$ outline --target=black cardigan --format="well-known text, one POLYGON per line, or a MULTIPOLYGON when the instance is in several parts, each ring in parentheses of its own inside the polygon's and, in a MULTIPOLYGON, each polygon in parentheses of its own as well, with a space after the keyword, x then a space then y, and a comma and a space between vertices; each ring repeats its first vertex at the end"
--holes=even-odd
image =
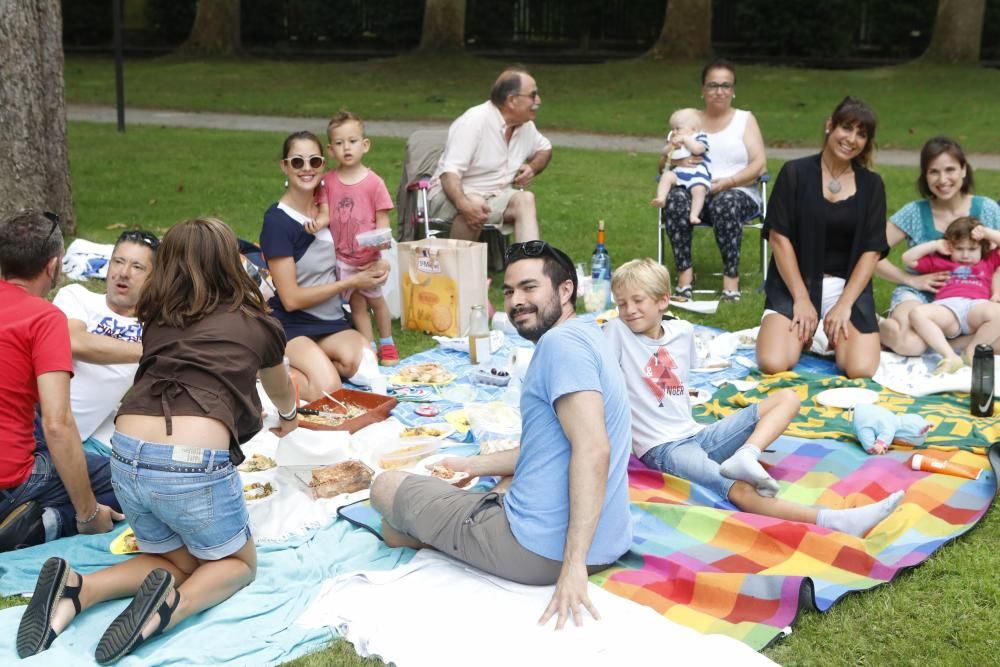
MULTIPOLYGON (((811 301, 819 314, 821 308, 825 250, 825 228, 823 186, 820 154, 786 162, 778 174, 769 202, 763 233, 768 235, 772 230, 790 239, 795 252, 799 270, 809 293, 811 301)), ((853 167, 857 191, 853 198, 857 223, 845 274, 849 279, 862 253, 874 251, 885 257, 889 250, 886 237, 886 201, 884 185, 879 175, 855 163, 853 167)), ((791 318, 793 303, 792 297, 777 268, 775 258, 772 256, 765 286, 766 307, 791 318)), ((877 320, 870 279, 853 305, 850 321, 862 333, 877 332, 877 320)))

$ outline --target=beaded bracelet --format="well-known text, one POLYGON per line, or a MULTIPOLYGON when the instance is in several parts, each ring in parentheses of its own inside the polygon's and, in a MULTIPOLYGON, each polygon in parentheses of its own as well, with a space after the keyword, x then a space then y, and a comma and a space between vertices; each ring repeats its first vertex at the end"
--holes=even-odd
POLYGON ((283 421, 293 421, 296 419, 298 411, 297 406, 293 406, 293 408, 288 415, 282 414, 279 409, 278 413, 279 419, 283 421))
POLYGON ((79 525, 85 525, 90 523, 94 521, 99 513, 100 506, 101 505, 97 504, 92 514, 85 520, 81 520, 77 517, 75 517, 76 523, 79 525))

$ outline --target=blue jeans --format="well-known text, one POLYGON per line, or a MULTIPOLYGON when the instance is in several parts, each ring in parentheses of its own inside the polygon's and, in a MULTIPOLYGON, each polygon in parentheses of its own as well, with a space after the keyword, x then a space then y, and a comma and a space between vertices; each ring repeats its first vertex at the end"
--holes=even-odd
POLYGON ((194 556, 203 560, 218 560, 236 553, 251 537, 249 517, 244 498, 241 476, 230 461, 229 451, 170 445, 143 441, 116 431, 112 437, 111 477, 112 483, 141 550, 148 553, 166 553, 184 547, 194 556))
POLYGON ((661 444, 646 452, 641 459, 647 467, 685 479, 712 490, 724 499, 728 499, 729 492, 735 481, 725 477, 719 472, 720 464, 734 454, 749 439, 759 420, 757 402, 723 419, 707 426, 697 433, 683 440, 661 444))
MULTIPOLYGON (((45 527, 46 541, 77 534, 75 511, 64 485, 53 464, 39 421, 37 417, 35 430, 36 446, 34 466, 27 480, 19 486, 8 489, 0 489, 0 522, 17 506, 34 499, 46 510, 42 516, 45 527)), ((110 468, 108 458, 84 452, 90 484, 98 503, 107 505, 117 511, 122 511, 112 489, 110 468)))

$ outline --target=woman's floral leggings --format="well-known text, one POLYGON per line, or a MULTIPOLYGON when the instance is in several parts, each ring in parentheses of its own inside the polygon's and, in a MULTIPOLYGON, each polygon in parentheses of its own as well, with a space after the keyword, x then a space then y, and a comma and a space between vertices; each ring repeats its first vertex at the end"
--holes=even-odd
MULTIPOLYGON (((738 277, 743 224, 754 217, 759 208, 755 201, 743 191, 731 189, 715 195, 708 195, 702 217, 703 221, 711 225, 722 256, 724 275, 728 277, 738 277)), ((672 247, 677 271, 680 272, 692 267, 692 237, 693 227, 689 221, 691 202, 690 192, 686 188, 674 186, 670 191, 666 205, 661 212, 668 238, 672 247)))

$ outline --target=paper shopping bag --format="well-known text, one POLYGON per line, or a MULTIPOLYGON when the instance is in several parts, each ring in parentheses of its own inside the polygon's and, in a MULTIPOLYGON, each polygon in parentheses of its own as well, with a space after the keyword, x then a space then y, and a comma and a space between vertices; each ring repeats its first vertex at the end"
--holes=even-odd
POLYGON ((471 241, 431 238, 398 244, 399 277, 403 311, 401 321, 402 327, 452 337, 467 334, 472 305, 487 305, 487 244, 471 241))

